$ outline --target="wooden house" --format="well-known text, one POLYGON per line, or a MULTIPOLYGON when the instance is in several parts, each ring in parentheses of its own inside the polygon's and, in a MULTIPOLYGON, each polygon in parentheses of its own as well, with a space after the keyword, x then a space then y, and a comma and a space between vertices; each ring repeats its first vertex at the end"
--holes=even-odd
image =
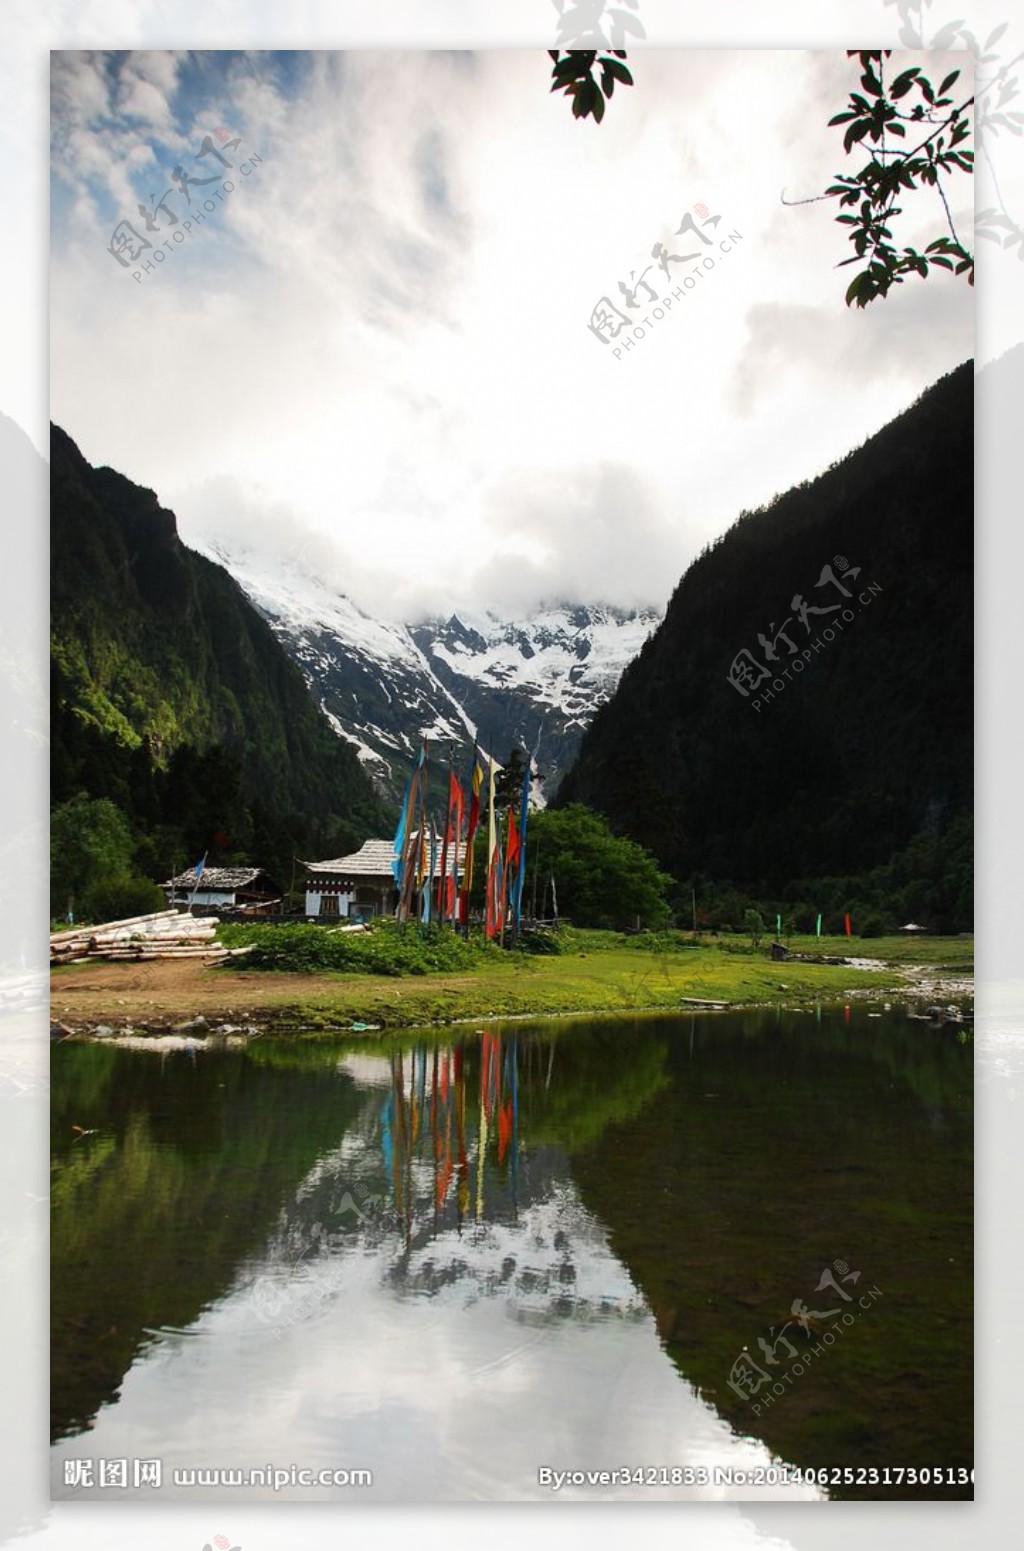
POLYGON ((193 904, 195 909, 243 910, 252 914, 264 913, 281 906, 283 891, 280 884, 262 868, 251 866, 219 867, 205 866, 197 883, 195 868, 190 868, 165 882, 162 886, 167 894, 168 906, 193 904))
MULTIPOLYGON (((398 904, 398 895, 393 867, 394 857, 393 840, 369 839, 355 853, 328 861, 302 863, 306 873, 306 918, 366 919, 382 915, 394 915, 398 904)), ((433 875, 435 879, 440 877, 441 848, 438 844, 433 875)), ((465 843, 460 843, 457 851, 460 871, 465 861, 465 843)))

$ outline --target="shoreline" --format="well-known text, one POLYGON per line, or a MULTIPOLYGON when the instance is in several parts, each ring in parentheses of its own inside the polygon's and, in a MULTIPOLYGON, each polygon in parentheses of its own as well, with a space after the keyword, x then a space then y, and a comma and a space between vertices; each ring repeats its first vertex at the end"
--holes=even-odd
POLYGON ((380 1037, 416 1029, 440 1029, 476 1023, 743 1011, 775 1007, 797 1012, 823 1006, 876 1000, 923 1011, 930 1005, 973 1013, 974 982, 960 966, 861 959, 846 965, 771 960, 714 949, 666 955, 612 950, 510 963, 482 974, 444 974, 402 977, 250 971, 170 960, 133 963, 86 962, 58 969, 51 977, 51 1036, 55 1038, 141 1045, 177 1036, 187 1042, 244 1043, 256 1037, 380 1037))

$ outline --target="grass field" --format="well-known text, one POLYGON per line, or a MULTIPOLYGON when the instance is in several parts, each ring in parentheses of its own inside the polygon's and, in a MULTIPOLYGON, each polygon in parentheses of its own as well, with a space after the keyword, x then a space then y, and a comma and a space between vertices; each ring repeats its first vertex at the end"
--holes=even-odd
POLYGON ((653 939, 625 938, 612 933, 576 932, 570 950, 556 955, 491 954, 467 970, 394 976, 345 972, 285 972, 234 968, 210 968, 194 961, 161 961, 143 965, 94 963, 62 967, 52 975, 53 1014, 73 1026, 82 1021, 162 1028, 200 1012, 211 1020, 249 1021, 278 1030, 336 1030, 360 1022, 396 1029, 469 1019, 680 1008, 687 997, 721 1001, 733 1006, 780 1005, 797 1007, 843 1000, 848 994, 913 1001, 929 994, 909 966, 927 966, 930 980, 947 975, 964 982, 970 975, 974 948, 971 938, 923 939, 792 939, 792 951, 883 959, 884 969, 771 960, 764 944, 755 952, 741 938, 691 945, 681 933, 653 939))

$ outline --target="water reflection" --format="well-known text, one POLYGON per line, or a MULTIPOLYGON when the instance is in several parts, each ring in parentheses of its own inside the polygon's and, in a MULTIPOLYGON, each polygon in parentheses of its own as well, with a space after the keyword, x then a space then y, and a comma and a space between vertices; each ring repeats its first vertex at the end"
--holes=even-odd
POLYGON ((548 1093, 555 1064, 555 1043, 484 1030, 474 1042, 395 1049, 386 1057, 344 1056, 338 1068, 370 1090, 357 1122, 338 1146, 318 1161, 285 1209, 261 1259, 272 1266, 252 1285, 252 1301, 271 1328, 306 1316, 343 1285, 345 1250, 386 1251, 381 1284, 400 1296, 435 1296, 458 1289, 463 1304, 484 1297, 500 1297, 518 1322, 641 1316, 647 1307, 631 1281, 605 1254, 596 1277, 593 1249, 605 1239, 591 1215, 580 1209, 564 1151, 542 1141, 523 1152, 520 1135, 520 1069, 524 1062, 531 1077, 540 1064, 548 1093))
MULTIPOLYGON (((894 1018, 872 1025, 857 1008, 815 1018, 797 1014, 535 1026, 379 1045, 263 1042, 246 1049, 162 1056, 93 1045, 58 1048, 54 1100, 54 1491, 62 1496, 62 1464, 86 1454, 159 1454, 167 1465, 252 1465, 279 1457, 374 1467, 375 1495, 392 1501, 539 1496, 539 1466, 617 1468, 630 1459, 675 1465, 865 1462, 912 1453, 954 1466, 970 1452, 970 1051, 894 1018), (738 1351, 763 1352, 796 1294, 808 1294, 839 1250, 885 1287, 885 1311, 864 1316, 855 1338, 770 1410, 729 1389, 738 1351)), ((698 1487, 657 1488, 664 1496, 743 1494, 698 1487)))

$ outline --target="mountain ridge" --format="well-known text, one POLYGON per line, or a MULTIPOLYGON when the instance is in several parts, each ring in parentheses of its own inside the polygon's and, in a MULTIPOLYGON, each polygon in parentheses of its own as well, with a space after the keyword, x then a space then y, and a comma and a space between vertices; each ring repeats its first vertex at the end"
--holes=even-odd
MULTIPOLYGON (((93 469, 67 434, 54 425, 51 435, 51 548, 52 800, 56 805, 80 794, 113 801, 140 831, 174 830, 173 849, 197 853, 249 849, 258 835, 280 866, 290 866, 292 842, 331 834, 357 841, 391 820, 354 753, 330 732, 296 668, 232 576, 181 542, 174 513, 161 506, 155 493, 109 468, 93 469)), ((172 861, 157 850, 147 865, 160 870, 172 861)))
POLYGON ((542 798, 555 789, 595 708, 610 694, 622 671, 660 615, 657 611, 571 603, 548 605, 522 619, 508 620, 494 610, 458 608, 441 617, 425 616, 409 623, 381 621, 293 560, 279 560, 210 538, 200 542, 200 552, 216 558, 234 577, 296 663, 334 731, 354 747, 382 793, 397 799, 424 735, 465 762, 474 743, 501 763, 512 747, 522 746, 538 760, 542 798))
POLYGON ((963 930, 971 921, 970 823, 973 795, 973 619, 973 361, 942 377, 900 415, 823 473, 741 517, 684 572, 658 629, 625 671, 616 692, 596 713, 556 801, 583 801, 650 850, 673 876, 698 890, 734 886, 758 897, 805 901, 862 890, 856 897, 963 930), (733 681, 752 659, 758 664, 757 684, 733 681), (851 580, 844 600, 832 584, 851 580))

